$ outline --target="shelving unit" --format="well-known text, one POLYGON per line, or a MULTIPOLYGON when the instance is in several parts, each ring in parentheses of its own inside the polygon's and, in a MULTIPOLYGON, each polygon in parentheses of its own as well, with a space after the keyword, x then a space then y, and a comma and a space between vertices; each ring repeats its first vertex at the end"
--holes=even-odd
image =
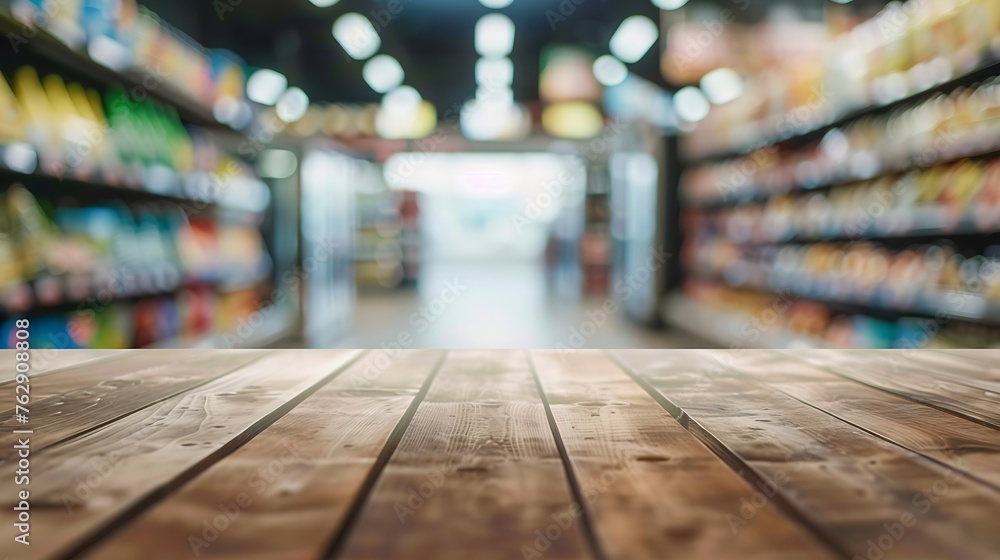
MULTIPOLYGON (((155 260, 148 249, 167 249, 172 256, 157 266, 127 266, 132 261, 94 261, 98 268, 66 270, 45 268, 43 275, 0 282, 0 336, 6 336, 6 322, 23 316, 40 325, 36 344, 60 347, 98 346, 257 346, 287 330, 295 319, 268 307, 267 297, 277 275, 263 239, 272 226, 269 186, 253 174, 250 162, 237 155, 239 146, 250 140, 247 134, 216 118, 211 107, 173 86, 174 81, 184 79, 132 64, 117 68, 94 59, 85 48, 73 49, 43 28, 27 28, 4 12, 8 4, 0 1, 0 31, 6 37, 25 37, 15 45, 19 55, 0 65, 0 71, 9 79, 22 66, 36 67, 42 76, 55 75, 96 93, 98 101, 109 102, 105 92, 118 87, 135 103, 153 103, 177 115, 192 142, 207 142, 237 166, 180 173, 154 162, 136 166, 120 161, 110 168, 103 159, 96 168, 70 166, 55 174, 32 143, 39 139, 0 143, 0 199, 13 188, 22 188, 38 201, 39 212, 45 215, 47 234, 68 247, 90 247, 95 240, 70 238, 55 221, 55 211, 116 212, 127 219, 114 227, 133 227, 127 242, 137 244, 129 254, 144 255, 143 262, 155 260), (233 336, 248 319, 254 319, 253 328, 233 336), (167 223, 192 223, 190 227, 163 229, 167 223), (214 246, 226 259, 207 257, 214 246), (201 263, 197 270, 187 267, 193 262, 201 263)), ((114 128, 109 115, 100 141, 115 147, 114 128)), ((0 249, 21 251, 0 233, 0 249)), ((108 254, 121 259, 120 247, 108 254)), ((191 45, 190 39, 178 35, 178 40, 191 45)), ((113 243, 125 243, 115 234, 113 243)))
MULTIPOLYGON (((842 259, 854 248, 873 248, 875 257, 886 256, 888 266, 910 256, 908 246, 953 246, 956 271, 967 259, 996 263, 1000 224, 1000 206, 947 196, 972 176, 979 177, 975 192, 987 198, 995 187, 987 171, 1000 160, 1000 133, 991 120, 974 123, 974 134, 950 138, 935 149, 905 152, 906 146, 878 146, 883 152, 865 153, 864 174, 846 165, 815 165, 807 178, 782 171, 782 162, 813 162, 833 140, 846 145, 849 134, 876 119, 895 118, 943 96, 957 104, 957 92, 997 92, 1000 58, 991 53, 969 72, 887 103, 858 108, 745 149, 718 152, 689 158, 684 162, 685 177, 676 187, 680 192, 682 229, 686 238, 682 252, 684 288, 666 298, 662 312, 667 321, 725 346, 741 342, 731 325, 742 324, 741 313, 715 307, 693 297, 703 286, 728 290, 735 299, 742 293, 767 297, 786 293, 811 306, 823 306, 826 319, 861 317, 888 329, 918 321, 932 321, 937 329, 960 324, 989 333, 984 339, 1000 341, 1000 280, 984 268, 977 278, 961 276, 959 282, 977 287, 921 286, 902 292, 897 284, 881 285, 869 291, 852 288, 846 273, 819 276, 810 270, 843 265, 841 260, 816 262, 819 258, 842 259), (806 267, 797 274, 775 270, 773 259, 784 249, 806 251, 785 266, 806 267), (921 181, 936 182, 943 198, 927 201, 921 181)), ((757 341, 762 347, 830 346, 830 342, 783 327, 774 327, 779 334, 757 341)))
POLYGON ((728 150, 692 156, 687 159, 687 166, 692 167, 704 164, 723 161, 747 155, 759 149, 775 146, 795 146, 815 141, 831 130, 837 129, 869 116, 888 113, 896 109, 919 101, 937 93, 946 93, 964 85, 968 85, 1000 74, 1000 57, 991 53, 984 56, 982 60, 975 68, 952 79, 923 90, 917 91, 887 103, 870 105, 845 111, 821 123, 809 125, 789 132, 783 135, 767 135, 767 139, 756 144, 740 149, 728 150))

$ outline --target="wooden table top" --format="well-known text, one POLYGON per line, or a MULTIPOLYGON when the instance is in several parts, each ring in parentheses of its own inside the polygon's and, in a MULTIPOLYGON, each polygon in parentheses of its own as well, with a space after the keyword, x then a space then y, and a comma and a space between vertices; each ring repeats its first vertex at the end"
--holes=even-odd
POLYGON ((177 559, 588 559, 849 559, 1000 558, 1000 352, 768 351, 154 351, 66 352, 33 358, 28 425, 15 421, 14 352, 0 352, 0 471, 0 558, 177 559), (29 547, 17 543, 19 453, 30 438, 29 547))

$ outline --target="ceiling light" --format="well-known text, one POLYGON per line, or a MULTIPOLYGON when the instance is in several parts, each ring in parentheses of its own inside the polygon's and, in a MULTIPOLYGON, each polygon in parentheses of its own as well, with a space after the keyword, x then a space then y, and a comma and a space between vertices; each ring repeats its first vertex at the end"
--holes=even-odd
POLYGON ((266 69, 260 69, 253 73, 248 80, 247 85, 247 95, 250 100, 263 105, 274 105, 287 88, 287 79, 281 74, 272 70, 266 69))
POLYGON ((514 68, 512 61, 508 58, 491 59, 481 58, 476 63, 475 70, 476 82, 480 85, 492 85, 496 84, 511 85, 513 81, 514 68))
POLYGON ((374 57, 367 61, 362 70, 364 81, 375 91, 379 93, 385 93, 401 85, 405 76, 404 72, 398 61, 391 56, 382 54, 374 57))
POLYGON ((288 89, 279 99, 276 106, 276 115, 283 121, 287 123, 294 123, 304 116, 309 106, 309 98, 300 88, 294 87, 288 89))
POLYGON ((680 8, 687 4, 689 0, 652 0, 652 3, 657 7, 663 10, 675 10, 680 8))
POLYGON ((730 102, 740 97, 744 91, 744 84, 740 75, 733 70, 726 68, 720 68, 705 75, 702 79, 700 85, 706 96, 713 104, 720 105, 730 102))
POLYGON ((571 139, 584 139, 596 137, 603 129, 605 123, 603 115, 597 107, 590 103, 584 102, 564 102, 549 105, 544 108, 542 114, 542 125, 546 132, 555 137, 571 139))
POLYGON ((417 139, 425 137, 432 133, 437 125, 437 109, 430 103, 419 99, 412 106, 413 99, 403 99, 405 106, 396 106, 394 101, 389 104, 384 103, 376 115, 375 124, 375 129, 381 138, 396 139, 417 139))
POLYGON ((690 86, 677 91, 674 95, 673 101, 675 110, 679 118, 687 122, 692 123, 698 122, 704 119, 708 114, 710 110, 710 104, 700 89, 696 87, 690 86))
POLYGON ((516 104, 502 101, 482 100, 471 100, 464 104, 460 113, 460 129, 465 137, 474 141, 503 140, 512 140, 522 138, 530 134, 531 126, 530 116, 524 108, 516 104))
POLYGON ((391 113, 404 113, 412 111, 419 107, 422 101, 422 97, 417 90, 410 86, 400 86, 386 93, 382 101, 382 107, 384 111, 391 113))
POLYGON ((315 6, 323 8, 332 6, 338 3, 341 0, 308 0, 315 6))
POLYGON ((511 19, 503 14, 491 13, 479 19, 475 27, 475 49, 481 56, 489 58, 500 58, 510 55, 513 49, 515 26, 511 19))
POLYGON ((649 50, 656 42, 659 36, 659 32, 655 23, 648 17, 637 15, 626 18, 612 37, 610 44, 611 53, 626 63, 634 63, 642 59, 649 50))
POLYGON ((359 60, 365 60, 376 54, 381 46, 381 41, 376 30, 365 16, 357 13, 346 13, 336 20, 333 27, 333 35, 350 57, 359 60))
POLYGON ((481 86, 477 88, 475 96, 477 101, 482 101, 493 102, 501 104, 513 104, 514 96, 512 89, 507 86, 501 86, 493 87, 481 86))
POLYGON ((628 75, 628 68, 619 60, 611 55, 604 55, 595 60, 593 67, 594 75, 598 82, 605 86, 610 87, 618 85, 624 81, 628 75))
POLYGON ((501 9, 506 7, 512 4, 513 0, 479 0, 482 5, 488 8, 493 9, 501 9))

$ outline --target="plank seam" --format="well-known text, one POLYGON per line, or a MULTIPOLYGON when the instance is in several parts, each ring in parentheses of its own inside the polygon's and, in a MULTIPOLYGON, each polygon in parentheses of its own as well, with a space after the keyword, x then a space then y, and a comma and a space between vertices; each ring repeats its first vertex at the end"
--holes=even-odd
POLYGON ((59 560, 68 560, 82 555, 103 540, 111 536, 140 516, 145 511, 240 448, 289 412, 310 396, 361 359, 368 352, 359 352, 318 381, 291 398, 232 438, 208 456, 141 498, 136 503, 120 512, 101 527, 71 546, 64 552, 55 557, 59 560))
MULTIPOLYGON (((615 353, 605 350, 603 352, 672 416, 686 430, 753 488, 769 484, 769 479, 759 472, 756 468, 744 461, 723 442, 680 407, 664 395, 642 376, 636 372, 615 353)), ((779 489, 771 499, 778 509, 792 520, 800 524, 832 552, 845 558, 853 558, 852 552, 840 543, 836 538, 808 516, 804 510, 799 508, 786 497, 784 492, 779 489)))
POLYGON ((423 402, 446 360, 449 352, 445 350, 404 413, 400 418, 358 490, 350 506, 346 511, 343 522, 330 541, 322 558, 333 559, 342 554, 362 516, 366 505, 378 481, 391 459, 408 429, 419 407, 423 402))
POLYGON ((574 500, 581 510, 582 529, 586 540, 590 548, 595 560, 607 560, 608 557, 601 546, 600 541, 595 531, 590 512, 585 505, 587 503, 582 493, 580 481, 573 468, 563 440, 560 433, 550 404, 539 377, 534 360, 530 351, 526 351, 529 366, 539 395, 545 411, 548 423, 564 468, 569 488, 574 500))
POLYGON ((975 475, 947 464, 940 460, 913 449, 907 447, 874 431, 845 418, 802 399, 768 382, 761 382, 737 370, 738 374, 756 383, 760 383, 787 396, 792 399, 862 431, 901 450, 905 453, 914 455, 918 459, 931 462, 934 466, 946 469, 986 486, 989 491, 1000 492, 1000 487, 996 486, 990 482, 979 478, 975 475))
MULTIPOLYGON (((77 369, 102 363, 116 361, 124 358, 130 355, 137 355, 137 350, 124 350, 101 357, 89 360, 51 370, 44 371, 36 374, 29 374, 29 378, 33 381, 40 378, 60 373, 65 373, 77 369)), ((11 379, 0 382, 0 389, 15 385, 16 379, 11 379)))
POLYGON ((842 373, 825 365, 821 366, 797 356, 793 353, 789 353, 788 356, 800 362, 823 370, 833 374, 845 380, 863 385, 897 397, 902 398, 921 405, 930 407, 968 421, 976 423, 995 430, 1000 430, 1000 424, 994 422, 987 419, 981 419, 960 411, 952 409, 923 400, 914 395, 908 395, 897 390, 879 386, 850 376, 842 373))
MULTIPOLYGON (((132 410, 118 415, 96 425, 53 442, 39 447, 37 451, 41 451, 48 448, 65 443, 84 436, 105 427, 114 422, 184 393, 198 388, 234 373, 269 356, 269 354, 263 354, 233 369, 232 369, 193 385, 164 396, 132 410)), ((57 397, 62 395, 54 395, 57 397)))

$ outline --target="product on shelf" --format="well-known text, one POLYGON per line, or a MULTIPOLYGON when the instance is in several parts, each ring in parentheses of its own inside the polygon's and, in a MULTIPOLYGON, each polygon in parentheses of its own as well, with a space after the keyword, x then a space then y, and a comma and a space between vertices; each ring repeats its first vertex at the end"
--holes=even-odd
POLYGON ((983 254, 963 253, 946 244, 922 245, 899 251, 889 249, 877 243, 864 242, 766 246, 753 251, 744 251, 727 241, 715 238, 698 238, 688 243, 684 250, 683 259, 692 272, 716 278, 724 278, 732 285, 775 291, 785 290, 803 297, 932 315, 936 313, 1000 323, 1000 246, 989 247, 983 254))
POLYGON ((1000 327, 965 322, 960 319, 909 317, 887 319, 838 309, 826 303, 808 300, 786 292, 776 294, 731 287, 714 281, 692 280, 684 285, 686 299, 701 307, 697 309, 683 308, 689 313, 696 312, 699 317, 710 317, 711 324, 703 327, 719 335, 730 332, 731 339, 719 342, 744 348, 761 347, 897 348, 1000 348, 1000 327))
POLYGON ((86 90, 76 83, 66 83, 57 75, 40 76, 32 67, 21 67, 14 75, 14 92, 8 92, 0 82, 0 110, 11 114, 15 125, 0 132, 0 148, 17 144, 22 152, 34 150, 43 174, 112 186, 124 186, 166 195, 188 198, 205 206, 214 203, 223 207, 254 213, 265 211, 270 201, 268 188, 256 175, 251 165, 224 150, 214 135, 202 129, 185 127, 174 109, 148 99, 135 99, 122 88, 112 87, 103 98, 96 91, 86 90))
POLYGON ((869 237, 903 237, 912 234, 993 232, 1000 227, 1000 160, 973 159, 862 181, 856 181, 818 191, 803 189, 756 202, 691 213, 690 229, 716 231, 738 244, 774 243, 792 240, 853 239, 869 237))
POLYGON ((130 0, 14 0, 10 8, 11 16, 25 26, 41 25, 55 37, 71 48, 111 69, 144 77, 152 77, 209 111, 245 101, 245 69, 226 51, 209 51, 162 21, 153 13, 130 0))
POLYGON ((685 194, 689 201, 704 203, 728 203, 780 194, 799 189, 864 180, 890 175, 915 168, 929 168, 949 163, 964 157, 976 157, 1000 150, 1000 78, 991 78, 982 84, 969 88, 959 88, 949 94, 937 94, 926 100, 899 110, 860 119, 828 132, 820 142, 790 150, 780 150, 776 147, 760 149, 745 156, 692 169, 685 176, 685 194))
MULTIPOLYGON (((206 219, 189 219, 175 206, 164 203, 154 204, 97 206, 55 209, 55 219, 51 220, 32 195, 21 186, 8 187, 0 200, 0 249, 5 265, 0 280, 0 298, 5 315, 35 315, 51 306, 67 306, 93 314, 118 301, 135 300, 137 333, 137 345, 145 346, 182 331, 174 324, 192 324, 188 331, 202 332, 207 323, 205 307, 215 309, 215 303, 201 301, 213 299, 219 290, 229 292, 233 287, 250 293, 268 277, 272 266, 259 231, 254 226, 233 224, 206 219), (189 304, 181 310, 203 309, 184 313, 177 319, 169 319, 174 300, 189 304)), ((231 313, 224 322, 232 323, 231 313)))
MULTIPOLYGON (((768 36, 749 42, 744 53, 747 81, 744 93, 736 100, 713 108, 709 116, 692 130, 685 142, 688 155, 704 155, 740 150, 768 141, 776 141, 816 128, 859 109, 885 105, 931 89, 985 65, 996 64, 1000 51, 1000 6, 993 0, 915 1, 892 2, 876 16, 831 39, 822 54, 803 63, 795 48, 787 50, 787 56, 761 63, 753 61, 767 50, 768 36)), ((921 121, 919 130, 910 137, 919 141, 939 132, 921 121)), ((782 32, 773 32, 774 41, 782 40, 782 32)), ((953 113, 960 120, 964 119, 963 110, 953 113)), ((878 126, 869 126, 869 130, 882 132, 878 126)), ((894 146, 885 143, 882 147, 892 151, 894 146)), ((786 31, 783 38, 795 36, 786 31)))

